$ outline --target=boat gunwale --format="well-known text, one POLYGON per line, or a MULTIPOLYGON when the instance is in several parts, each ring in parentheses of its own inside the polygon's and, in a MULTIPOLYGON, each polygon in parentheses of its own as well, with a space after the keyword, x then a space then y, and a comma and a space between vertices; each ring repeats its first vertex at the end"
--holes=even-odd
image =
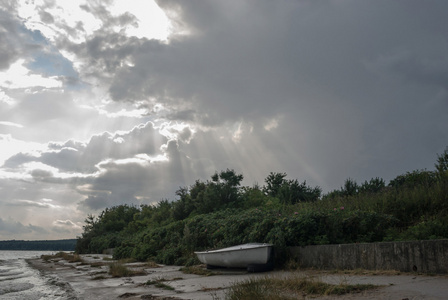
POLYGON ((200 251, 196 251, 193 253, 198 254, 208 254, 223 253, 227 252, 244 251, 262 248, 274 247, 273 246, 272 244, 264 244, 260 243, 260 244, 251 243, 248 244, 244 244, 230 247, 213 250, 200 251), (251 247, 241 248, 235 248, 233 247, 243 246, 245 245, 251 245, 251 247))

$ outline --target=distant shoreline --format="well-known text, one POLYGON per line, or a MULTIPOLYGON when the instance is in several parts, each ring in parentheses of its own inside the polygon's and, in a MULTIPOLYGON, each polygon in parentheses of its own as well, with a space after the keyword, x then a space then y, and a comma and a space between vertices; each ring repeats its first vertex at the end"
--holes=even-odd
POLYGON ((31 241, 21 240, 10 240, 0 241, 0 250, 4 250, 19 251, 23 250, 32 251, 74 251, 76 244, 77 239, 64 239, 60 240, 35 240, 31 241))

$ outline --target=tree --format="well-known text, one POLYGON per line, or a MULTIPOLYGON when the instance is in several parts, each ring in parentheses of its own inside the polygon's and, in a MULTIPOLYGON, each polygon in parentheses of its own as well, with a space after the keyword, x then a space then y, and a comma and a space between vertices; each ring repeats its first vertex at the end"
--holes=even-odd
POLYGON ((345 196, 352 196, 357 194, 358 193, 358 189, 359 187, 355 180, 353 180, 350 178, 349 178, 345 180, 344 185, 341 189, 342 194, 345 196))
POLYGON ((277 198, 282 204, 293 204, 301 202, 307 202, 319 200, 321 193, 320 187, 312 188, 308 186, 304 180, 301 184, 297 179, 291 180, 284 179, 288 175, 285 173, 275 173, 271 172, 265 180, 267 185, 263 189, 266 195, 277 198))
POLYGON ((266 185, 263 189, 264 193, 269 196, 273 197, 277 197, 285 181, 285 177, 288 175, 285 173, 278 173, 270 172, 270 174, 265 178, 266 185))
POLYGON ((261 206, 264 204, 267 198, 258 184, 256 184, 252 187, 243 187, 242 190, 242 194, 241 196, 243 201, 243 207, 247 209, 261 206))
POLYGON ((448 176, 448 147, 447 147, 442 154, 438 155, 437 162, 435 165, 436 171, 439 178, 439 179, 445 176, 448 176))
POLYGON ((220 207, 225 206, 231 206, 237 202, 239 197, 239 188, 240 184, 243 179, 243 174, 238 174, 232 169, 226 169, 226 171, 221 171, 218 176, 217 172, 212 176, 212 180, 214 184, 209 185, 209 188, 216 190, 211 194, 215 194, 218 198, 218 203, 220 207))
POLYGON ((397 176, 397 177, 390 181, 388 186, 395 188, 414 188, 418 186, 422 186, 429 187, 433 185, 436 181, 436 173, 431 171, 423 170, 415 170, 405 174, 397 176))
POLYGON ((293 204, 300 202, 312 202, 316 201, 320 198, 322 190, 319 186, 313 188, 309 186, 308 187, 305 180, 301 183, 300 183, 296 180, 292 180, 288 182, 291 196, 291 200, 290 203, 293 204))
POLYGON ((176 220, 182 220, 186 218, 193 212, 195 208, 191 199, 191 197, 188 191, 188 188, 184 187, 177 189, 176 194, 179 198, 178 200, 172 203, 173 217, 176 220))
POLYGON ((369 182, 365 181, 359 188, 359 193, 375 193, 379 192, 385 188, 385 181, 382 179, 377 177, 376 178, 372 178, 369 182))
POLYGON ((106 208, 100 215, 97 222, 100 230, 102 233, 117 232, 123 230, 130 222, 134 220, 134 215, 140 212, 138 208, 132 205, 122 204, 124 205, 118 205, 110 208, 106 208))
POLYGON ((196 180, 194 184, 190 187, 190 195, 192 203, 194 207, 194 212, 199 213, 205 213, 210 212, 213 207, 212 203, 208 203, 207 199, 205 197, 205 193, 207 188, 207 184, 198 180, 196 180))
POLYGON ((85 224, 83 227, 84 233, 87 234, 91 232, 94 229, 97 222, 97 221, 94 215, 90 214, 88 214, 86 219, 84 220, 85 224))
POLYGON ((172 221, 171 215, 172 207, 172 203, 167 200, 168 199, 163 199, 156 204, 155 210, 152 216, 152 223, 157 224, 158 226, 167 224, 172 221))

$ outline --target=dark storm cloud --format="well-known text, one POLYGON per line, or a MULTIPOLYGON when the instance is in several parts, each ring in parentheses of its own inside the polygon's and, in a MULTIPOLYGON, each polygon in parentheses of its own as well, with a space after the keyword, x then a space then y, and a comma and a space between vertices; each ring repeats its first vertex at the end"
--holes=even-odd
MULTIPOLYGON (((433 30, 446 21, 443 14, 447 7, 446 2, 434 1, 429 7, 418 2, 379 2, 372 4, 365 1, 327 2, 294 1, 275 4, 259 1, 252 3, 227 2, 224 9, 219 2, 195 2, 161 1, 160 6, 167 11, 176 10, 178 18, 173 22, 181 23, 191 31, 191 35, 174 38, 167 44, 156 41, 130 39, 125 43, 118 38, 99 36, 87 42, 84 54, 101 62, 97 67, 110 73, 111 79, 110 95, 117 101, 141 100, 152 96, 173 110, 169 117, 180 118, 211 125, 239 119, 252 120, 283 112, 285 107, 297 110, 305 109, 317 114, 313 102, 320 102, 323 107, 334 102, 347 107, 355 113, 367 114, 355 110, 362 105, 367 109, 376 102, 377 91, 399 88, 385 85, 365 66, 404 49, 414 53, 405 62, 408 69, 399 70, 399 64, 390 66, 422 83, 440 85, 446 76, 446 69, 436 62, 446 62, 447 41, 441 31, 433 30), (130 57, 134 66, 122 66, 117 63, 130 57), (429 62, 434 68, 424 67, 423 62, 429 62)), ((402 105, 405 100, 387 94, 384 101, 396 106, 402 105)))
POLYGON ((157 97, 175 109, 171 116, 186 118, 208 125, 243 120, 261 128, 262 121, 277 116, 283 116, 283 121, 270 138, 261 130, 254 132, 263 143, 259 146, 272 150, 272 155, 281 166, 300 176, 321 178, 316 182, 326 188, 338 188, 345 177, 355 177, 364 180, 378 175, 390 179, 410 169, 432 167, 436 152, 443 150, 448 139, 446 124, 448 100, 447 79, 448 42, 446 35, 448 3, 444 1, 425 3, 418 1, 379 1, 374 3, 366 1, 287 1, 277 4, 260 2, 226 3, 225 10, 216 2, 200 2, 160 1, 160 6, 166 10, 175 10, 179 26, 187 27, 193 33, 159 47, 145 47, 146 51, 136 52, 134 67, 118 71, 111 91, 116 100, 142 98, 146 95, 157 97), (130 93, 126 93, 125 86, 130 86, 130 93), (133 82, 127 85, 126 78, 133 82))
MULTIPOLYGON (((135 18, 129 14, 113 16, 109 10, 111 1, 81 7, 104 24, 94 32, 87 32, 87 24, 81 20, 71 27, 42 8, 38 10, 42 22, 56 25, 65 33, 54 37, 54 45, 61 53, 70 52, 76 59, 76 71, 89 88, 107 91, 109 95, 81 95, 95 99, 86 106, 107 110, 100 101, 112 99, 119 109, 129 104, 149 110, 145 117, 122 125, 123 119, 118 119, 113 128, 99 127, 97 109, 80 110, 70 94, 30 87, 30 92, 7 94, 20 100, 13 105, 3 103, 0 119, 24 126, 7 129, 14 139, 39 142, 49 145, 45 151, 19 153, 9 158, 1 171, 25 173, 25 180, 1 179, 0 186, 5 199, 33 199, 27 205, 50 204, 31 198, 42 193, 57 204, 75 205, 84 214, 122 203, 133 204, 157 202, 164 198, 172 200, 177 187, 193 184, 196 179, 207 180, 214 172, 231 168, 245 176, 245 184, 262 183, 270 171, 286 172, 290 178, 321 186, 326 192, 341 186, 348 176, 362 182, 376 176, 389 180, 402 173, 416 169, 433 167, 436 155, 445 149, 448 139, 448 78, 447 1, 354 1, 350 0, 338 1, 190 1, 168 0, 158 2, 171 19, 175 33, 166 41, 125 36, 124 30, 117 32, 113 26, 135 25, 135 18), (79 131, 86 131, 83 143, 72 137, 74 123, 79 131), (168 121, 158 128, 150 123, 128 130, 137 123, 153 120, 156 125, 168 121), (176 121, 185 122, 192 127, 179 127, 176 121)), ((58 74, 62 69, 39 66, 37 56, 44 65, 55 61, 66 62, 64 82, 78 82, 71 64, 56 52, 48 56, 30 55, 27 51, 44 46, 42 34, 23 29, 17 20, 1 11, 0 36, 8 46, 0 45, 0 68, 6 68, 19 58, 26 57, 30 67, 47 74, 58 74), (25 47, 25 40, 34 41, 25 47)))
POLYGON ((422 57, 417 54, 404 51, 385 57, 380 57, 375 61, 367 64, 367 67, 378 74, 387 75, 408 81, 412 84, 416 84, 434 86, 448 91, 448 58, 443 56, 430 58, 426 57, 422 57))
MULTIPOLYGON (((132 24, 133 18, 125 14, 114 18, 103 5, 82 7, 103 21, 104 26, 79 45, 61 37, 57 42, 59 46, 77 55, 84 63, 84 76, 98 79, 109 87, 110 96, 117 101, 148 101, 149 108, 159 101, 167 109, 163 117, 193 122, 212 127, 242 122, 261 128, 273 118, 279 117, 283 120, 275 131, 275 139, 263 130, 254 130, 261 147, 279 151, 284 147, 289 154, 281 164, 292 169, 304 170, 300 161, 310 162, 326 180, 322 185, 333 186, 347 176, 377 176, 385 166, 393 166, 388 177, 409 168, 409 161, 419 161, 412 168, 426 167, 433 158, 427 154, 440 152, 444 145, 433 141, 436 137, 441 140, 448 139, 445 127, 447 99, 447 54, 448 42, 442 29, 448 25, 445 16, 448 6, 446 1, 432 1, 428 4, 417 1, 380 1, 373 3, 366 1, 284 1, 278 4, 267 1, 230 2, 210 1, 159 1, 176 28, 190 33, 185 35, 173 35, 168 42, 127 37, 110 29, 117 24, 132 24), (411 149, 404 160, 395 159, 403 149, 411 149), (369 168, 377 169, 368 175, 369 168)), ((89 142, 89 156, 82 157, 89 172, 100 157, 120 158, 119 152, 130 142, 119 145, 108 137, 97 136, 89 142)), ((68 171, 81 163, 81 154, 70 148, 43 155, 42 162, 68 171)), ((296 171, 302 176, 311 176, 308 172, 296 171)), ((184 139, 191 139, 191 133, 185 132, 184 139)), ((219 149, 213 149, 210 153, 220 153, 219 149)), ((203 164, 211 158, 201 158, 203 164)))

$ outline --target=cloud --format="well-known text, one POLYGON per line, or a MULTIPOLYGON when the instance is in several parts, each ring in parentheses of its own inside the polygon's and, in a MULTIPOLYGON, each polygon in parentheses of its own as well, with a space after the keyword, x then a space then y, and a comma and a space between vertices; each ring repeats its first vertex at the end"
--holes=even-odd
POLYGON ((1 102, 5 104, 10 105, 14 104, 14 100, 10 97, 7 94, 6 96, 5 90, 4 92, 1 88, 0 91, 0 104, 1 102))
POLYGON ((45 77, 38 74, 33 74, 24 66, 25 60, 21 59, 11 65, 10 68, 3 73, 0 73, 0 85, 7 88, 12 89, 35 87, 50 88, 58 88, 62 87, 62 83, 58 79, 58 77, 53 76, 49 77, 45 77))
POLYGON ((79 235, 82 230, 82 226, 81 226, 69 219, 62 220, 58 219, 54 221, 53 221, 51 229, 51 231, 59 235, 69 236, 78 235, 79 235))
POLYGON ((23 125, 12 122, 4 121, 0 121, 0 125, 7 126, 11 126, 21 128, 23 128, 23 125))
POLYGON ((49 232, 44 228, 39 226, 36 226, 29 224, 28 227, 29 228, 34 232, 38 234, 45 234, 49 232))
POLYGON ((173 200, 176 188, 193 184, 196 179, 206 180, 216 171, 232 168, 245 176, 243 184, 261 183, 270 172, 286 172, 290 178, 321 186, 325 192, 340 187, 346 177, 361 181, 380 176, 387 181, 406 171, 433 167, 436 155, 445 149, 448 138, 446 119, 448 92, 448 65, 446 32, 448 2, 435 0, 429 4, 418 1, 329 1, 186 1, 172 0, 156 1, 163 13, 148 0, 144 9, 136 8, 141 1, 71 2, 38 0, 29 2, 2 1, 0 13, 0 101, 0 187, 3 201, 0 207, 16 219, 23 214, 30 224, 49 224, 51 234, 68 234, 64 219, 79 225, 87 213, 97 212, 110 205, 152 203, 165 198, 173 200), (33 216, 28 210, 53 212, 52 216, 33 216), (165 20, 160 28, 151 23, 158 16, 165 20), (26 199, 15 206, 5 205, 18 199, 26 199), (153 10, 154 18, 147 16, 153 10))
MULTIPOLYGON (((54 185, 69 186, 86 196, 79 204, 80 209, 87 211, 84 207, 95 210, 122 203, 158 202, 163 198, 174 195, 175 190, 186 181, 184 177, 193 178, 195 171, 191 167, 189 159, 183 153, 179 152, 177 143, 173 140, 169 141, 161 132, 173 138, 179 138, 187 143, 191 139, 193 134, 189 127, 179 124, 165 124, 158 129, 151 122, 134 127, 130 130, 113 133, 106 132, 92 137, 87 143, 71 140, 62 143, 54 142, 49 143, 46 149, 33 153, 19 153, 6 160, 4 166, 10 173, 19 172, 31 175, 29 182, 45 183, 54 185)), ((40 207, 56 207, 56 204, 45 203, 21 200, 14 205, 34 205, 40 207)))
POLYGON ((366 63, 367 67, 374 72, 394 78, 400 78, 403 80, 407 81, 411 84, 430 85, 441 88, 448 92, 448 60, 445 55, 440 54, 433 57, 428 57, 424 54, 415 53, 411 53, 408 51, 402 51, 382 56, 376 59, 376 61, 366 63))
POLYGON ((52 204, 47 201, 43 201, 21 200, 15 200, 14 202, 10 202, 9 205, 16 206, 27 207, 46 208, 44 209, 50 208, 48 209, 60 208, 59 206, 52 204))
POLYGON ((14 235, 17 234, 38 233, 38 234, 47 233, 47 230, 39 226, 35 226, 30 224, 27 226, 24 225, 20 222, 12 220, 14 219, 9 218, 5 220, 1 218, 0 219, 0 231, 8 236, 14 235))
POLYGON ((78 229, 81 227, 72 221, 67 219, 68 220, 55 220, 53 223, 54 226, 63 227, 74 228, 78 229))
POLYGON ((26 52, 23 46, 23 39, 24 37, 23 28, 20 27, 19 22, 9 13, 6 10, 0 9, 0 38, 2 42, 0 46, 0 71, 10 68, 11 63, 18 59, 22 55, 26 52))
POLYGON ((146 123, 135 127, 128 131, 124 131, 113 133, 106 132, 92 136, 88 143, 72 140, 63 143, 53 142, 48 144, 47 149, 34 154, 30 153, 19 153, 9 158, 5 163, 5 167, 12 168, 17 168, 22 165, 33 161, 41 163, 56 169, 62 172, 75 173, 93 173, 98 171, 97 164, 107 159, 122 159, 132 157, 139 154, 146 154, 150 156, 156 156, 161 154, 160 147, 166 142, 166 138, 158 132, 152 123, 146 123))
MULTIPOLYGON (((105 195, 97 196, 94 196, 90 195, 86 198, 81 202, 80 201, 79 209, 87 211, 96 211, 101 210, 107 207, 110 207, 115 206, 112 199, 108 199, 110 198, 105 195)), ((117 203, 129 202, 129 199, 115 199, 117 203)))

